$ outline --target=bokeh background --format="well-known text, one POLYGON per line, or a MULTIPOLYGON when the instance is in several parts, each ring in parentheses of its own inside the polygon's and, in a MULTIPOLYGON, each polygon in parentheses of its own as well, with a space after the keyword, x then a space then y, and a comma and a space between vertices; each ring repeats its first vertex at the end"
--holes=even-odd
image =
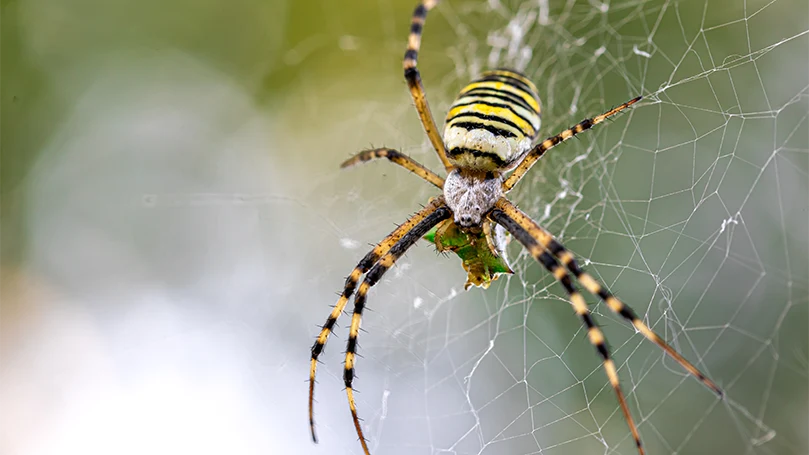
MULTIPOLYGON (((381 0, 372 2, 180 1, 2 1, 1 109, 0 452, 7 454, 355 454, 360 453, 342 390, 342 353, 347 323, 341 325, 321 360, 316 411, 320 444, 311 443, 305 414, 309 349, 346 275, 368 249, 435 192, 429 185, 384 162, 339 172, 340 161, 368 145, 397 147, 436 169, 437 162, 418 124, 400 70, 412 0, 381 0)), ((496 63, 521 67, 537 83, 543 102, 545 135, 642 93, 647 99, 628 114, 550 153, 513 194, 515 202, 560 236, 593 272, 728 392, 721 402, 594 299, 589 300, 609 340, 649 454, 803 454, 808 453, 809 285, 809 5, 800 1, 462 1, 444 2, 428 19, 420 66, 439 123, 457 90, 482 69, 496 63)), ((358 364, 359 407, 374 454, 634 454, 628 431, 595 355, 558 286, 513 244, 511 254, 517 274, 485 290, 462 291, 464 275, 457 258, 439 256, 423 241, 371 293, 358 364)))

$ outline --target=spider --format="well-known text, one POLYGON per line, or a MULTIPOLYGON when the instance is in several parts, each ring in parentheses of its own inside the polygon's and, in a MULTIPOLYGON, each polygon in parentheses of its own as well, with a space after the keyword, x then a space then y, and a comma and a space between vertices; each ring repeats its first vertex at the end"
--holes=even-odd
POLYGON ((487 71, 463 88, 448 112, 443 137, 439 133, 427 102, 417 65, 423 27, 427 14, 439 0, 421 0, 414 10, 403 64, 405 77, 423 127, 447 174, 444 179, 409 157, 393 149, 382 148, 363 151, 343 163, 343 168, 382 157, 408 170, 442 190, 443 194, 434 198, 386 237, 361 260, 346 279, 343 291, 312 347, 309 383, 309 422, 313 441, 317 442, 314 425, 313 404, 315 377, 318 359, 337 320, 356 290, 344 365, 344 383, 353 422, 365 455, 370 455, 358 415, 352 387, 360 322, 368 292, 407 250, 425 235, 441 251, 453 251, 460 256, 468 273, 467 288, 472 284, 485 288, 502 273, 512 273, 505 259, 505 232, 510 233, 565 289, 574 310, 586 327, 589 340, 601 357, 603 368, 614 391, 639 453, 644 454, 639 433, 629 410, 604 336, 594 320, 583 297, 572 282, 571 275, 589 292, 604 301, 609 309, 621 316, 646 338, 660 347, 686 370, 722 398, 723 391, 647 326, 635 312, 579 267, 573 255, 546 230, 504 197, 549 149, 621 112, 640 100, 639 96, 595 117, 585 119, 574 126, 538 143, 534 143, 540 124, 540 107, 536 86, 519 72, 506 69, 487 71))

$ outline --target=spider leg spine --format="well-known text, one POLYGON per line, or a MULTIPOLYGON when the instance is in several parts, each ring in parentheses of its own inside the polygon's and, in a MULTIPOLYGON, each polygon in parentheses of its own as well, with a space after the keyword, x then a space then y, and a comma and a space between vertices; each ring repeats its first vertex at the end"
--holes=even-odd
POLYGON ((423 220, 443 205, 443 199, 437 198, 429 203, 423 208, 399 226, 369 252, 355 267, 346 279, 343 291, 323 326, 311 349, 308 407, 310 430, 313 441, 317 443, 314 421, 314 395, 315 379, 317 368, 318 358, 325 348, 326 343, 334 328, 339 317, 344 311, 349 299, 353 294, 361 277, 383 256, 403 237, 423 220))
POLYGON ((720 397, 724 397, 724 391, 690 362, 675 350, 641 320, 630 306, 625 304, 613 295, 603 286, 590 275, 581 270, 572 254, 554 239, 549 249, 560 261, 577 279, 588 292, 597 296, 606 303, 610 310, 619 315, 632 324, 638 332, 661 348, 688 372, 696 378, 720 397))
POLYGON ((431 143, 447 172, 453 168, 447 156, 443 140, 439 132, 427 101, 425 92, 417 66, 418 54, 421 44, 421 38, 428 11, 437 4, 437 0, 422 0, 413 11, 406 50, 403 60, 404 76, 423 127, 431 143))
POLYGON ((525 229, 513 218, 506 212, 496 207, 490 214, 491 219, 506 228, 529 252, 540 263, 552 274, 563 287, 568 294, 575 312, 582 320, 587 329, 588 339, 595 348, 602 359, 602 365, 616 396, 632 435, 638 451, 640 455, 645 454, 636 425, 632 417, 622 390, 614 361, 612 359, 603 333, 596 324, 582 295, 572 283, 569 274, 529 231, 525 229))
POLYGON ((694 376, 721 398, 725 396, 722 389, 669 345, 643 322, 630 307, 622 302, 608 291, 605 287, 579 267, 573 255, 545 229, 535 223, 526 215, 509 202, 502 200, 504 202, 498 202, 521 227, 530 232, 533 237, 565 266, 590 293, 597 296, 604 301, 611 311, 621 316, 635 327, 638 332, 661 348, 687 371, 694 376))
POLYGON ((339 167, 346 168, 376 159, 385 158, 391 162, 405 168, 409 171, 437 187, 442 190, 445 180, 429 169, 408 156, 394 149, 386 148, 376 148, 362 151, 343 162, 339 167))
POLYGON ((390 249, 368 272, 357 290, 354 300, 354 306, 345 356, 344 383, 351 413, 354 424, 365 454, 370 454, 359 420, 352 385, 355 374, 354 370, 357 342, 363 310, 365 309, 366 299, 369 289, 379 281, 386 271, 390 269, 399 258, 434 226, 451 216, 451 212, 449 208, 443 205, 443 200, 439 198, 436 202, 440 202, 442 205, 435 209, 403 235, 390 249))
POLYGON ((641 100, 642 96, 638 96, 604 113, 592 118, 587 118, 575 125, 553 136, 546 139, 537 145, 525 155, 508 178, 503 182, 503 193, 508 192, 519 182, 530 169, 546 152, 560 143, 585 131, 613 116, 641 100))

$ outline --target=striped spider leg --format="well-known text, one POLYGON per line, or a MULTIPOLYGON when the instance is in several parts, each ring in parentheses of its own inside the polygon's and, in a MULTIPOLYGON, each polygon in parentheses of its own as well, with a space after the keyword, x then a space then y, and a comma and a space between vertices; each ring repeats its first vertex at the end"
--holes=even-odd
POLYGON ((433 172, 410 157, 396 150, 387 148, 376 148, 362 151, 342 163, 340 167, 345 168, 351 167, 361 163, 367 162, 376 159, 385 158, 392 162, 406 169, 440 189, 444 187, 444 179, 433 172))
POLYGON ((379 281, 386 271, 390 269, 400 257, 432 228, 452 215, 450 209, 445 205, 441 205, 410 230, 372 267, 359 287, 355 297, 354 306, 345 356, 345 362, 344 379, 348 401, 354 425, 365 454, 370 453, 363 433, 358 415, 354 398, 352 384, 354 376, 354 364, 356 355, 357 339, 359 333, 361 318, 369 289, 379 281))
POLYGON ((666 343, 663 339, 642 322, 631 308, 619 300, 593 278, 580 269, 571 253, 567 250, 547 232, 511 203, 504 199, 499 200, 489 215, 490 219, 501 225, 515 237, 529 252, 542 265, 560 282, 569 296, 574 310, 581 318, 587 329, 589 341, 594 345, 602 360, 604 369, 617 398, 636 445, 639 453, 643 455, 644 451, 637 428, 631 415, 622 390, 615 365, 611 357, 603 334, 596 324, 583 297, 574 286, 567 271, 568 269, 588 291, 603 300, 611 310, 628 321, 645 337, 659 346, 685 369, 721 398, 725 395, 718 386, 666 343))
POLYGON ((420 48, 423 28, 427 14, 438 2, 438 0, 422 0, 415 8, 411 18, 410 32, 408 38, 407 46, 403 61, 404 75, 406 80, 417 111, 423 127, 445 170, 449 172, 453 167, 448 158, 445 146, 427 102, 426 95, 417 66, 418 53, 420 48))
POLYGON ((537 161, 543 156, 545 152, 562 142, 580 133, 589 129, 622 111, 642 99, 642 97, 638 96, 600 115, 590 118, 585 119, 572 127, 567 129, 556 135, 546 139, 538 144, 528 152, 514 170, 504 182, 502 188, 504 193, 509 192, 524 176, 537 161))
POLYGON ((417 66, 422 33, 427 14, 439 0, 421 0, 413 11, 403 64, 405 78, 422 125, 446 172, 446 177, 440 176, 406 155, 388 148, 366 150, 345 161, 341 167, 345 168, 376 159, 384 158, 404 168, 442 190, 443 195, 434 199, 385 238, 360 261, 347 278, 341 295, 322 328, 311 350, 309 385, 309 422, 312 438, 316 442, 313 412, 315 375, 318 359, 340 315, 356 292, 345 357, 344 381, 353 423, 365 455, 370 455, 357 412, 353 387, 358 335, 368 292, 407 250, 423 237, 434 244, 439 251, 452 251, 460 257, 468 276, 465 288, 473 286, 485 288, 500 275, 513 273, 505 258, 508 231, 565 287, 575 311, 587 327, 590 342, 596 347, 640 454, 644 453, 639 434, 621 389, 615 364, 611 359, 603 333, 596 325, 582 296, 572 284, 571 273, 586 290, 601 298, 611 310, 623 317, 648 339, 658 345, 684 368, 721 396, 721 390, 643 323, 631 309, 609 293, 606 288, 580 269, 572 255, 547 232, 505 199, 505 195, 518 183, 547 150, 625 110, 642 98, 638 97, 595 117, 586 119, 566 130, 539 143, 535 141, 541 122, 540 101, 535 83, 518 71, 502 68, 487 71, 461 89, 446 118, 443 135, 439 133, 428 104, 417 66))
MULTIPOLYGON (((308 407, 310 430, 313 441, 317 442, 314 421, 314 394, 315 378, 319 356, 322 352, 331 333, 339 317, 343 312, 349 300, 353 294, 362 275, 372 270, 381 270, 375 266, 390 260, 387 267, 383 269, 377 278, 392 265, 394 261, 422 235, 413 236, 422 230, 426 233, 434 225, 450 215, 441 198, 436 198, 398 227, 385 238, 362 259, 347 277, 343 291, 341 295, 323 326, 311 350, 308 407), (423 225, 430 225, 425 230, 423 225)), ((359 315, 363 311, 361 306, 358 312, 355 307, 355 315, 352 321, 352 335, 349 339, 349 350, 347 354, 347 367, 348 365, 348 353, 351 352, 351 373, 353 378, 353 353, 356 347, 356 335, 359 328, 359 315)), ((350 380, 347 379, 349 397, 358 432, 361 433, 354 406, 350 385, 350 380)), ((360 288, 364 299, 370 285, 366 284, 368 275, 360 288)))

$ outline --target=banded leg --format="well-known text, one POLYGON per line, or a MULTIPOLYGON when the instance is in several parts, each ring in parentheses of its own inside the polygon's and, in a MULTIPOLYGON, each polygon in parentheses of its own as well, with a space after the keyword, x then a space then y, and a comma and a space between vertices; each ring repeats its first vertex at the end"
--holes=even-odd
POLYGON ((438 130, 427 101, 425 92, 417 66, 418 53, 420 48, 422 31, 426 18, 427 12, 437 4, 438 0, 422 0, 413 12, 407 46, 403 61, 404 75, 420 119, 425 131, 445 169, 448 173, 453 167, 448 159, 442 138, 438 130))
POLYGON ((603 300, 611 310, 631 323, 643 336, 657 345, 685 369, 721 398, 724 396, 724 392, 710 379, 669 345, 643 322, 630 307, 622 302, 614 296, 591 276, 580 269, 573 255, 546 230, 541 227, 513 205, 502 199, 497 206, 503 210, 546 249, 562 263, 577 279, 587 291, 603 300))
POLYGON ((375 159, 386 158, 390 161, 406 169, 432 184, 442 190, 445 180, 433 172, 410 157, 396 150, 387 148, 378 148, 363 151, 343 162, 340 167, 345 168, 375 159))
POLYGON ((638 430, 629 410, 624 394, 621 388, 616 368, 611 356, 603 334, 596 324, 583 297, 571 282, 570 276, 554 257, 546 251, 541 243, 528 231, 501 209, 495 208, 490 215, 491 219, 501 225, 515 237, 530 253, 541 264, 560 282, 568 294, 575 312, 582 320, 587 329, 589 341, 593 344, 602 359, 602 364, 611 385, 615 393, 640 455, 644 453, 638 430))
POLYGON ((363 434, 354 399, 352 384, 354 376, 354 366, 356 354, 357 340, 360 328, 361 316, 365 306, 366 298, 369 289, 377 283, 388 269, 412 246, 432 228, 440 222, 450 217, 452 212, 445 205, 436 209, 405 234, 370 270, 357 291, 347 345, 345 357, 345 363, 344 380, 352 418, 365 455, 370 455, 366 440, 363 434))
POLYGON ((542 142, 538 144, 530 151, 526 155, 503 184, 503 193, 508 192, 517 184, 533 165, 536 161, 540 159, 545 152, 560 143, 582 132, 587 130, 622 111, 623 110, 639 101, 643 97, 639 96, 631 100, 596 117, 585 119, 572 127, 567 129, 556 135, 546 139, 542 142))
POLYGON ((322 352, 338 318, 342 314, 349 299, 353 293, 360 278, 366 272, 382 257, 390 251, 393 246, 417 225, 443 205, 443 200, 439 198, 432 201, 423 209, 419 211, 397 228, 368 253, 357 265, 346 279, 344 289, 339 299, 321 330, 311 350, 308 406, 310 429, 313 441, 317 443, 317 439, 314 426, 313 412, 315 379, 318 357, 322 352))

